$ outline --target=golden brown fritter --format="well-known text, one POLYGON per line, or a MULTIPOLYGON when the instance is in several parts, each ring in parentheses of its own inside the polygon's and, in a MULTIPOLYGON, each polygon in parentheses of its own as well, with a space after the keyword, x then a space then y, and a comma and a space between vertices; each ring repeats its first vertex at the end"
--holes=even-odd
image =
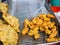
POLYGON ((34 24, 31 22, 29 22, 29 25, 28 25, 30 29, 33 29, 34 28, 34 24))
POLYGON ((3 43, 5 45, 17 45, 18 39, 18 35, 16 31, 9 25, 0 25, 0 39, 3 43))
POLYGON ((3 17, 6 22, 10 25, 18 32, 20 32, 19 27, 20 23, 19 25, 19 20, 15 17, 9 14, 4 13, 2 17, 3 17))
POLYGON ((32 19, 33 24, 36 24, 38 22, 39 18, 37 17, 36 17, 32 19))
POLYGON ((0 3, 0 11, 4 13, 7 13, 8 9, 8 5, 5 3, 0 3))
POLYGON ((55 18, 55 16, 51 14, 47 14, 47 17, 50 18, 55 18))
POLYGON ((22 30, 22 35, 26 35, 27 34, 29 29, 26 27, 22 30))
POLYGON ((33 30, 30 30, 28 33, 29 36, 33 36, 34 34, 33 30))
POLYGON ((39 29, 41 32, 44 32, 45 30, 41 25, 39 29))
POLYGON ((4 21, 0 20, 0 24, 4 24, 4 21))
POLYGON ((58 41, 58 38, 49 38, 48 37, 47 42, 53 42, 58 41))
POLYGON ((59 31, 53 31, 49 36, 49 38, 53 38, 57 36, 58 32, 59 31))
MULTIPOLYGON (((28 35, 33 37, 33 35, 35 39, 36 39, 40 38, 40 34, 39 34, 41 30, 41 32, 45 32, 46 36, 47 34, 49 38, 48 37, 47 42, 55 41, 55 39, 58 33, 55 23, 56 22, 52 22, 51 19, 51 18, 55 18, 56 17, 50 14, 39 14, 39 16, 35 17, 31 20, 25 19, 24 24, 24 28, 28 27, 27 28, 30 30, 28 31, 27 31, 23 29, 22 31, 22 33, 23 31, 22 35, 25 35, 23 33, 27 32, 25 33, 28 33, 28 35)), ((57 39, 56 40, 57 42, 57 39)))
POLYGON ((27 27, 29 25, 30 21, 27 19, 25 19, 24 23, 24 27, 27 27))
POLYGON ((4 42, 3 43, 3 45, 17 45, 18 41, 18 33, 16 32, 20 32, 19 27, 20 24, 19 23, 17 18, 7 13, 8 9, 8 5, 5 3, 0 3, 0 12, 2 12, 3 13, 2 18, 1 20, 0 18, 0 41, 4 42))
POLYGON ((51 30, 45 30, 46 35, 47 34, 51 34, 51 30))
POLYGON ((38 34, 34 35, 35 40, 36 39, 39 39, 40 38, 40 34, 38 34))

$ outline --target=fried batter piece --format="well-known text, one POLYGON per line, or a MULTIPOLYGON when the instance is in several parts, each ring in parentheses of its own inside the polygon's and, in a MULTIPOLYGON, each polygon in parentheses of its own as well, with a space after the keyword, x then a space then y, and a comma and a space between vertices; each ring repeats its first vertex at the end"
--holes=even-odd
POLYGON ((33 36, 34 34, 33 30, 30 30, 28 33, 29 36, 33 36))
POLYGON ((42 26, 40 25, 44 22, 43 21, 42 19, 39 19, 36 24, 38 26, 42 26))
POLYGON ((47 24, 48 22, 43 21, 45 22, 40 25, 43 27, 47 26, 47 24))
POLYGON ((50 35, 51 33, 51 31, 49 30, 45 30, 45 33, 50 35))
POLYGON ((26 35, 27 34, 29 29, 26 27, 22 30, 22 35, 26 35))
POLYGON ((46 18, 46 14, 40 14, 37 16, 41 19, 45 19, 46 18))
POLYGON ((33 30, 33 34, 35 35, 39 33, 39 31, 37 30, 33 30))
POLYGON ((58 38, 49 38, 48 37, 47 42, 54 42, 58 41, 58 38))
POLYGON ((4 13, 7 13, 8 9, 8 5, 5 3, 0 3, 0 11, 4 13))
POLYGON ((36 26, 27 33, 30 35, 34 35, 38 34, 38 29, 40 29, 36 26))
POLYGON ((34 35, 35 40, 36 39, 39 39, 40 38, 40 34, 38 34, 34 35))
POLYGON ((47 14, 47 17, 50 18, 55 18, 55 16, 51 14, 47 14))
POLYGON ((3 24, 4 23, 1 19, 0 22, 0 24, 3 24))
POLYGON ((59 31, 54 31, 50 34, 52 35, 49 35, 49 38, 53 38, 57 36, 58 32, 59 31))
POLYGON ((46 18, 48 17, 42 19, 45 21, 50 21, 50 18, 46 18))
POLYGON ((32 21, 35 25, 39 20, 39 19, 40 18, 36 17, 32 19, 32 21))
POLYGON ((25 19, 24 23, 24 27, 28 27, 28 26, 30 22, 28 19, 25 19))
POLYGON ((0 19, 0 25, 2 24, 6 25, 4 24, 8 25, 5 21, 0 19))
POLYGON ((55 18, 56 17, 50 14, 39 14, 39 16, 33 18, 31 21, 27 19, 25 19, 24 24, 25 29, 26 27, 30 30, 28 31, 27 31, 23 29, 22 32, 23 32, 22 35, 24 35, 25 35, 27 32, 29 36, 34 36, 35 40, 36 39, 40 38, 40 36, 39 32, 42 31, 40 32, 45 32, 46 34, 47 36, 48 34, 49 39, 48 37, 47 42, 50 42, 55 41, 55 38, 57 42, 57 38, 56 37, 58 33, 55 23, 56 22, 52 22, 51 19, 51 18, 55 18), (24 34, 23 34, 23 33, 24 33, 24 34))
POLYGON ((8 5, 5 3, 0 3, 0 11, 2 18, 0 18, 0 40, 3 44, 4 45, 17 45, 18 43, 18 33, 16 32, 20 32, 19 29, 19 23, 17 18, 7 13, 8 9, 8 5), (3 15, 2 16, 2 14, 3 14, 3 15))
POLYGON ((52 28, 55 24, 55 22, 51 22, 48 26, 50 28, 52 28))
POLYGON ((18 32, 20 32, 19 27, 20 23, 19 25, 19 20, 15 17, 9 14, 4 13, 2 17, 3 17, 6 22, 10 25, 18 32))
POLYGON ((45 30, 41 25, 39 29, 41 32, 44 32, 45 30))
POLYGON ((33 29, 35 25, 31 22, 29 22, 29 25, 28 25, 30 29, 33 29))
POLYGON ((3 45, 17 45, 18 39, 18 35, 16 31, 9 25, 0 25, 0 39, 3 43, 3 45))
POLYGON ((28 19, 25 19, 25 21, 24 21, 24 27, 22 31, 22 35, 25 35, 28 34, 29 36, 34 36, 35 38, 39 38, 39 37, 36 37, 36 36, 40 36, 35 34, 38 34, 38 29, 40 28, 38 26, 35 26, 35 24, 34 24, 34 20, 33 21, 29 21, 28 19), (28 31, 29 30, 29 31, 28 31), (35 36, 34 35, 35 35, 35 36))

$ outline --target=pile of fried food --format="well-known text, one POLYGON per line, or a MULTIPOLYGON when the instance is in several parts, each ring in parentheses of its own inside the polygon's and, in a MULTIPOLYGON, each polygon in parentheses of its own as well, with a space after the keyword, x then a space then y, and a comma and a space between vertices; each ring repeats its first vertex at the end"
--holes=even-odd
MULTIPOLYGON (((3 44, 4 45, 17 45, 18 39, 18 33, 16 32, 20 32, 19 29, 19 24, 20 26, 18 19, 15 17, 7 13, 8 9, 8 5, 4 3, 0 3, 0 40, 3 44)), ((1 43, 1 45, 2 45, 2 44, 1 43)))
POLYGON ((39 39, 41 37, 40 32, 44 33, 48 36, 46 40, 47 42, 51 42, 58 41, 60 40, 60 38, 58 38, 56 37, 58 33, 57 26, 56 28, 56 23, 51 21, 51 19, 54 19, 56 17, 51 14, 39 14, 39 15, 31 20, 25 19, 24 23, 24 27, 22 31, 22 34, 23 36, 28 35, 32 37, 34 37, 34 39, 39 39))
MULTIPOLYGON (((41 37, 40 32, 44 33, 48 36, 46 40, 47 42, 51 42, 58 41, 60 40, 60 38, 55 37, 58 35, 58 31, 56 25, 56 23, 51 21, 51 19, 54 19, 56 17, 51 14, 39 14, 39 15, 31 20, 25 19, 24 23, 24 27, 22 31, 23 32, 21 32, 23 36, 28 35, 35 38, 33 39, 37 39, 36 40, 40 38, 41 37)), ((0 3, 0 41, 3 42, 4 45, 17 45, 18 39, 18 33, 16 32, 19 32, 20 33, 19 27, 20 23, 19 25, 19 20, 15 17, 7 13, 8 9, 8 5, 4 3, 0 3)))

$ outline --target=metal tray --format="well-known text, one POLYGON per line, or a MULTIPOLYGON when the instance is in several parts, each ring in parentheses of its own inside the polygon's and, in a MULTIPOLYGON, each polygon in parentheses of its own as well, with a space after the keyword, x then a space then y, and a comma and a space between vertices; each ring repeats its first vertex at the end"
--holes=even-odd
MULTIPOLYGON (((47 4, 47 3, 44 5, 44 7, 41 8, 39 7, 40 6, 40 3, 37 3, 37 5, 36 4, 32 4, 36 2, 33 2, 34 0, 33 1, 30 1, 30 0, 27 1, 25 0, 23 1, 23 0, 17 0, 17 1, 15 0, 15 3, 14 4, 12 2, 11 3, 9 3, 9 0, 8 0, 8 3, 10 5, 12 4, 12 7, 9 6, 10 7, 9 9, 9 13, 17 17, 17 18, 19 18, 19 22, 20 22, 20 31, 23 28, 23 22, 24 22, 25 18, 28 18, 30 20, 36 16, 37 16, 37 14, 41 14, 41 13, 44 13, 47 14, 50 13, 54 15, 54 13, 52 13, 52 12, 47 4), (29 7, 29 6, 29 2, 31 2, 29 7), (29 6, 28 8, 27 6, 29 6), (28 5, 27 2, 28 2, 28 5), (23 4, 23 3, 25 3, 23 4), (34 12, 36 12, 34 13, 34 12), (25 1, 25 2, 24 1, 25 1), (29 2, 28 2, 29 1, 29 2), (17 4, 16 4, 17 3, 17 4), (39 8, 40 8, 40 9, 39 8)), ((60 42, 59 40, 58 42, 51 42, 51 43, 46 43, 46 40, 45 39, 47 37, 47 35, 45 35, 44 33, 40 33, 41 35, 40 39, 37 40, 34 40, 32 37, 28 36, 27 35, 23 37, 21 36, 21 34, 19 35, 19 42, 18 43, 19 45, 48 45, 48 44, 54 44, 60 42)), ((52 21, 55 21, 56 22, 57 29, 59 33, 59 24, 58 21, 56 17, 55 19, 52 19, 52 21)), ((59 34, 56 36, 59 37, 59 34)), ((11 1, 11 0, 10 0, 11 1)), ((36 1, 36 0, 35 0, 36 1)))

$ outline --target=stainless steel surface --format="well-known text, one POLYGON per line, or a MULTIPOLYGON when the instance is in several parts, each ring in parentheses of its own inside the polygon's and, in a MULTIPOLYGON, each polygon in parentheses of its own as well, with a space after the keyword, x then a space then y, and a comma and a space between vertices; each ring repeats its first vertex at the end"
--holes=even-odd
MULTIPOLYGON (((19 17, 20 25, 21 23, 20 28, 21 30, 23 27, 23 23, 25 18, 28 18, 30 21, 33 17, 37 16, 37 14, 45 13, 45 14, 49 13, 44 6, 45 2, 44 4, 45 0, 7 0, 7 2, 9 6, 9 11, 8 12, 13 15, 17 17, 18 19, 19 17)), ((41 33, 41 38, 37 40, 35 40, 32 38, 26 35, 25 37, 21 37, 20 41, 21 40, 19 43, 19 45, 46 45, 50 44, 59 43, 57 42, 46 43, 45 37, 46 39, 47 36, 43 33, 41 33)))

